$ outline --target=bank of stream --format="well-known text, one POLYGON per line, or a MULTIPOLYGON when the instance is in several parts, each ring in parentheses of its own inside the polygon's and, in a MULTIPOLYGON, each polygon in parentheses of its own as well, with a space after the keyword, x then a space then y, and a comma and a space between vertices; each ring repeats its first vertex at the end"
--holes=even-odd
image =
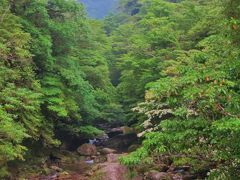
POLYGON ((140 166, 130 170, 119 162, 119 157, 124 156, 138 148, 141 143, 133 129, 128 127, 118 127, 109 129, 105 127, 105 134, 92 139, 85 143, 80 143, 74 151, 66 150, 68 148, 51 151, 49 156, 39 163, 34 162, 30 168, 28 162, 27 169, 23 166, 14 179, 41 180, 162 180, 166 179, 173 180, 184 180, 201 179, 206 176, 206 172, 208 171, 208 167, 203 167, 202 170, 196 173, 192 171, 193 167, 189 166, 183 166, 174 164, 171 157, 163 157, 163 159, 156 159, 156 162, 149 164, 142 164, 140 166))
POLYGON ((81 144, 78 148, 73 151, 71 151, 64 149, 59 150, 55 150, 50 153, 49 157, 37 166, 33 165, 32 174, 30 171, 32 170, 27 170, 21 169, 22 173, 26 173, 25 175, 21 174, 20 176, 30 180, 55 180, 57 179, 66 180, 123 180, 132 179, 128 170, 125 166, 121 165, 118 158, 125 155, 130 152, 136 149, 139 145, 139 141, 135 132, 131 128, 127 127, 116 127, 118 128, 105 129, 105 134, 95 138, 86 143, 81 144), (33 168, 41 168, 41 172, 37 173, 33 168))

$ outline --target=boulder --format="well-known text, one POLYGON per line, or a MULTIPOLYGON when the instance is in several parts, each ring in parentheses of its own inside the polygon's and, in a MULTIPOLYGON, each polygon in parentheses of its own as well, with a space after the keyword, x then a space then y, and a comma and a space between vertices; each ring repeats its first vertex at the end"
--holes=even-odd
POLYGON ((135 134, 129 134, 123 135, 125 134, 122 134, 118 135, 110 139, 102 144, 104 146, 109 148, 116 149, 123 151, 127 151, 128 147, 133 144, 136 144, 138 140, 137 135, 135 134))
POLYGON ((118 135, 124 134, 124 135, 128 134, 132 134, 136 133, 134 129, 135 128, 132 128, 127 126, 123 126, 121 127, 113 128, 107 133, 109 137, 110 138, 114 137, 118 135))
POLYGON ((111 138, 120 134, 123 134, 123 129, 120 127, 116 128, 113 128, 107 133, 109 137, 110 138, 111 138))
POLYGON ((101 133, 103 134, 99 134, 99 135, 95 137, 98 141, 105 141, 110 137, 105 133, 101 133))
POLYGON ((111 163, 115 163, 119 161, 118 160, 121 155, 119 154, 107 154, 107 162, 111 163))
POLYGON ((80 146, 77 150, 77 151, 80 155, 87 156, 93 156, 97 155, 97 149, 95 145, 89 144, 84 144, 80 146))
POLYGON ((102 154, 106 155, 107 154, 116 153, 117 151, 113 149, 109 148, 104 148, 101 150, 102 154))
POLYGON ((50 169, 55 170, 57 172, 62 172, 63 171, 60 167, 56 166, 50 166, 50 169))

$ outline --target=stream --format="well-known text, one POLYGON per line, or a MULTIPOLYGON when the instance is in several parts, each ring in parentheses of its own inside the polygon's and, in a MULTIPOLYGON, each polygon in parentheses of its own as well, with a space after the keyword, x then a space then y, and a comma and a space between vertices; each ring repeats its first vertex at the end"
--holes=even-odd
POLYGON ((172 162, 171 157, 167 156, 160 159, 155 159, 153 164, 144 164, 135 167, 134 172, 130 172, 130 170, 119 162, 119 157, 124 156, 138 148, 141 143, 133 129, 126 127, 116 127, 118 128, 105 129, 105 135, 91 139, 88 143, 84 143, 76 144, 76 149, 72 151, 62 149, 51 153, 47 161, 45 161, 39 166, 33 166, 32 169, 36 168, 40 168, 40 171, 37 170, 31 174, 28 169, 23 179, 30 180, 162 180, 166 179, 173 180, 182 180, 203 179, 206 177, 206 173, 209 168, 204 166, 203 170, 193 174, 191 170, 193 167, 186 165, 177 166, 172 162), (42 173, 35 173, 40 172, 42 173))
POLYGON ((107 131, 105 135, 101 137, 97 137, 96 139, 89 140, 89 143, 81 144, 75 152, 71 152, 64 150, 57 153, 58 154, 51 155, 50 160, 42 165, 42 168, 47 170, 47 175, 38 175, 26 179, 33 180, 37 179, 44 180, 126 180, 130 179, 128 176, 129 173, 127 168, 119 163, 118 158, 125 155, 129 152, 129 148, 132 149, 137 146, 138 140, 137 136, 130 128, 126 127, 117 127, 107 131))

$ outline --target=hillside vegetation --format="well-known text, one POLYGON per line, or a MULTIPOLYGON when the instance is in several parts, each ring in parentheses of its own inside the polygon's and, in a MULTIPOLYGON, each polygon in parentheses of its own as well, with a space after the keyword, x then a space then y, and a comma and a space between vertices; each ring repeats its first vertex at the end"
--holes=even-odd
POLYGON ((240 1, 234 0, 121 0, 118 7, 119 12, 108 16, 103 20, 88 19, 82 4, 72 0, 24 0, 18 1, 0 0, 0 178, 10 177, 14 170, 33 159, 40 153, 48 155, 51 150, 60 147, 70 148, 75 143, 102 134, 102 130, 98 128, 101 123, 109 124, 119 122, 135 128, 142 143, 137 150, 122 158, 121 162, 137 174, 143 174, 150 167, 156 167, 162 163, 169 163, 178 167, 188 167, 194 176, 212 179, 239 179, 240 145, 239 140, 240 128, 240 1), (139 169, 140 164, 145 170, 139 169))

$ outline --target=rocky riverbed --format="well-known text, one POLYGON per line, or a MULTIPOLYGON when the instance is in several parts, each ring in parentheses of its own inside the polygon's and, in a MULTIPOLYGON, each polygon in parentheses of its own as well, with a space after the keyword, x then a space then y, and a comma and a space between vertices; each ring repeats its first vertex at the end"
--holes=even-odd
POLYGON ((198 176, 191 174, 191 166, 178 166, 174 165, 170 158, 166 157, 159 159, 154 163, 150 165, 143 165, 130 170, 119 162, 119 157, 124 156, 138 148, 140 143, 136 135, 132 129, 127 127, 118 127, 120 128, 115 128, 105 131, 110 135, 104 134, 104 138, 98 137, 95 141, 91 141, 88 143, 81 144, 75 151, 59 150, 51 154, 51 159, 48 159, 37 165, 34 164, 30 169, 26 169, 22 168, 18 173, 18 177, 24 177, 21 179, 34 180, 165 180, 189 180, 196 179, 198 176))
POLYGON ((129 174, 127 167, 121 165, 117 158, 124 156, 138 146, 138 139, 133 129, 126 127, 119 127, 117 128, 108 129, 104 135, 100 137, 96 137, 97 140, 95 144, 85 143, 81 145, 74 151, 70 151, 62 149, 51 152, 50 159, 49 157, 36 165, 35 163, 30 169, 29 167, 20 169, 17 176, 30 180, 71 180, 126 180, 130 179, 129 174))

